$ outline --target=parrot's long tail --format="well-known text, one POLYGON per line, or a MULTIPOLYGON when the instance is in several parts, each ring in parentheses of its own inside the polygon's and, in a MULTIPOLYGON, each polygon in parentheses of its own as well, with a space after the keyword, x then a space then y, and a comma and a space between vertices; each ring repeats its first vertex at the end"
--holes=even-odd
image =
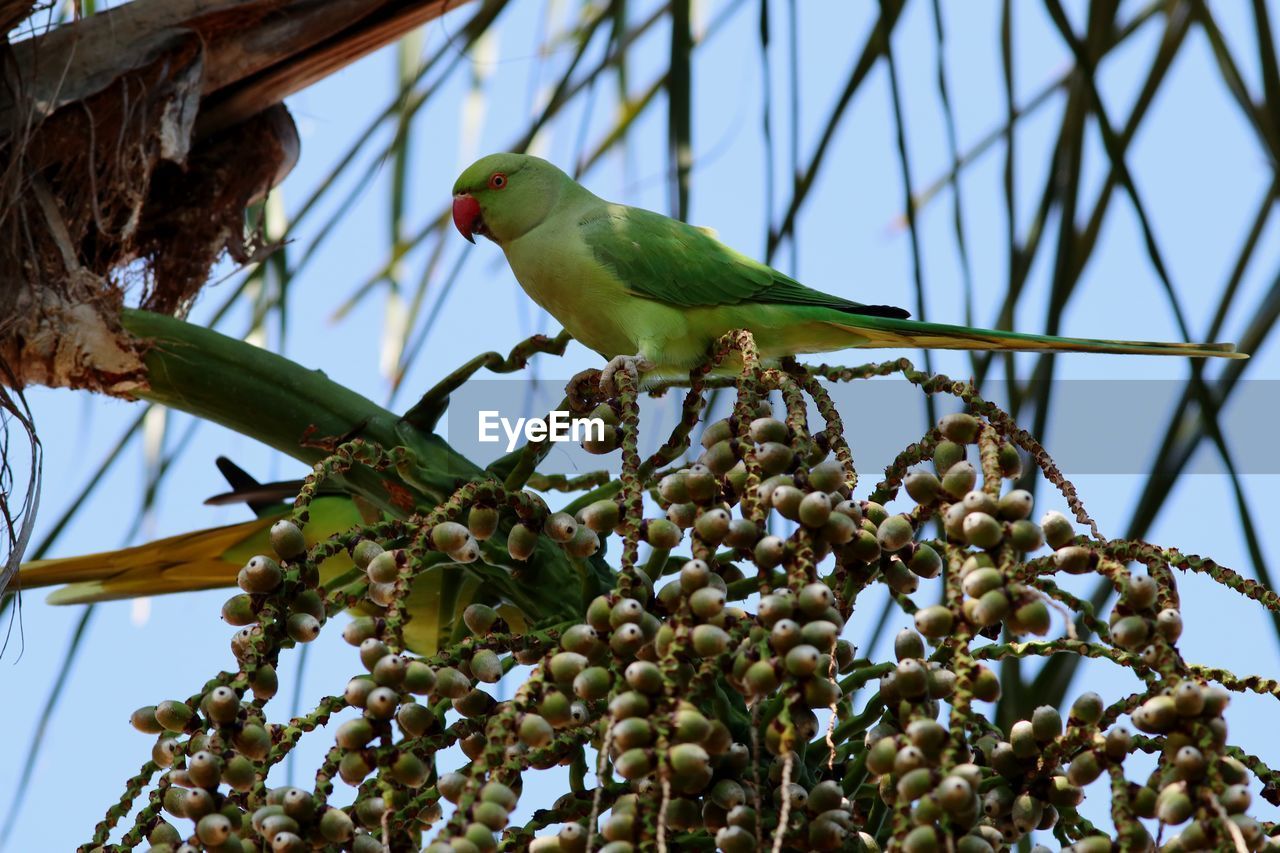
POLYGON ((266 518, 171 537, 116 551, 65 558, 37 560, 21 565, 18 588, 25 589, 68 584, 51 593, 48 600, 54 604, 76 604, 233 586, 240 566, 226 557, 228 552, 270 526, 272 519, 266 518))
POLYGON ((986 350, 1041 352, 1081 352, 1235 358, 1248 358, 1248 354, 1237 352, 1232 343, 1184 343, 1075 338, 995 330, 899 319, 859 316, 855 322, 840 322, 836 324, 862 339, 862 343, 850 342, 851 347, 901 348, 918 347, 932 349, 986 350))

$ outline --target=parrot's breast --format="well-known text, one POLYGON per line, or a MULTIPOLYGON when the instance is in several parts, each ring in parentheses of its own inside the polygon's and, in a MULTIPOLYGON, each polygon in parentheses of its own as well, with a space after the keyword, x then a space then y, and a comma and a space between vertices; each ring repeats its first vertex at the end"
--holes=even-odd
POLYGON ((503 247, 514 275, 529 296, 562 324, 576 340, 607 358, 640 353, 642 343, 661 329, 663 335, 682 333, 679 312, 658 303, 635 296, 607 269, 598 262, 577 233, 574 217, 562 227, 553 218, 503 247))

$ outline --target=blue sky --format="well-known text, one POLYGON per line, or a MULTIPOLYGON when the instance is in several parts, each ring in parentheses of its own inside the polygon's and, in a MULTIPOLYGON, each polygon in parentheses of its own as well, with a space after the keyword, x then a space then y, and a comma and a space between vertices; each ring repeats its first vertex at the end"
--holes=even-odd
MULTIPOLYGON (((84 841, 125 780, 148 756, 151 740, 126 726, 133 707, 187 694, 228 662, 228 630, 216 617, 225 593, 213 592, 102 606, 95 613, 6 849, 64 850, 84 841)), ((291 287, 287 336, 268 329, 268 344, 376 400, 404 409, 420 391, 480 350, 504 350, 533 332, 559 329, 524 296, 493 245, 472 246, 446 232, 442 272, 466 252, 467 263, 448 296, 438 297, 443 275, 433 278, 426 300, 442 299, 439 318, 395 398, 380 364, 381 339, 399 304, 383 282, 338 321, 334 312, 386 259, 390 170, 384 167, 357 194, 334 239, 323 244, 291 287)), ((1217 72, 1205 38, 1194 29, 1130 152, 1129 161, 1194 333, 1202 333, 1272 172, 1217 72)), ((812 286, 863 301, 915 304, 887 75, 880 63, 846 115, 791 245, 774 260, 812 286)), ((413 125, 407 232, 443 211, 456 173, 477 155, 510 146, 571 55, 569 46, 540 57, 540 34, 563 29, 577 4, 518 0, 487 43, 470 53, 413 125), (472 94, 471 79, 483 80, 482 99, 472 94)), ((756 1, 734 12, 695 55, 695 166, 690 221, 715 227, 725 242, 749 254, 762 255, 766 221, 756 1)), ((1144 250, 1131 204, 1116 196, 1099 246, 1061 323, 1064 334, 1176 340, 1177 329, 1144 250)), ((396 53, 387 48, 289 100, 302 137, 302 158, 278 194, 284 210, 292 213, 395 90, 396 53)), ((138 409, 133 404, 38 388, 29 394, 47 456, 41 531, 49 528, 138 409)), ((203 498, 223 488, 211 461, 223 453, 264 478, 301 475, 300 466, 215 426, 199 427, 134 541, 242 519, 242 509, 202 507, 203 498)), ((35 594, 25 597, 21 625, 3 659, 14 697, 0 708, 0 728, 10 736, 9 759, 0 764, 0 808, 13 797, 18 760, 63 656, 78 609, 49 607, 35 594)), ((874 4, 806 0, 800 11, 800 160, 806 161, 873 17, 874 4)), ((949 81, 962 149, 1002 121, 998 3, 945 3, 949 81)), ((1188 628, 1182 644, 1187 659, 1271 677, 1277 674, 1276 639, 1260 610, 1195 578, 1179 578, 1188 628)), ((922 187, 944 172, 948 158, 935 80, 935 46, 929 3, 911 2, 894 38, 915 186, 922 187)), ((188 418, 151 422, 152 445, 136 441, 53 549, 65 555, 119 547, 133 526, 149 466, 187 431, 188 418)), ((1251 573, 1224 477, 1204 473, 1181 480, 1148 537, 1251 573)), ((1006 274, 1000 146, 965 172, 962 183, 978 323, 993 321, 1006 274)), ((641 119, 626 150, 606 158, 583 179, 601 196, 667 212, 666 109, 660 101, 641 119)), ((965 307, 947 192, 919 214, 929 318, 960 322, 965 307)), ((1029 3, 1015 6, 1016 95, 1022 103, 1063 72, 1071 59, 1042 10, 1029 3)), ((582 137, 594 143, 615 119, 614 80, 605 76, 588 116, 578 104, 555 121, 537 143, 538 152, 569 169, 582 137)), ((1034 210, 1063 101, 1058 97, 1018 126, 1019 229, 1034 210)), ((1102 92, 1113 118, 1127 113, 1159 41, 1160 20, 1143 27, 1102 69, 1102 92)), ((1079 355, 1058 358, 1058 376, 1081 379, 1179 379, 1188 371, 1181 360, 1079 355)), ((1073 479, 1104 532, 1119 536, 1143 479, 1129 474, 1088 474, 1073 479)), ((1222 337, 1235 338, 1280 262, 1280 232, 1269 224, 1222 337)), ((1276 700, 1240 696, 1228 716, 1234 740, 1277 767, 1280 747, 1264 734, 1276 700)), ((774 198, 788 199, 784 4, 775 3, 773 64, 777 155, 774 198)), ((329 630, 314 647, 300 692, 311 699, 339 688, 356 659, 329 630)), ((1253 91, 1261 90, 1245 4, 1214 4, 1253 91)), ((630 72, 633 94, 663 72, 669 35, 663 23, 640 40, 630 72)), ((1019 328, 1041 328, 1051 272, 1043 252, 1016 321, 1019 328)), ((600 360, 576 343, 562 360, 540 359, 538 375, 560 380, 600 360)), ((453 42, 469 12, 465 7, 424 28, 425 55, 453 42)), ((1247 496, 1261 519, 1277 511, 1274 477, 1245 476, 1247 496)), ((1098 666, 1068 694, 1094 688, 1114 699, 1134 681, 1098 666)), ((1167 416, 1164 411, 1099 411, 1096 419, 1118 432, 1167 416)), ((1092 200, 1105 177, 1102 144, 1090 130, 1085 198, 1092 200)), ((1253 355, 1251 379, 1280 379, 1280 354, 1272 345, 1253 355)), ((431 249, 428 245, 402 258, 405 299, 412 294, 431 249)), ((296 780, 308 779, 329 738, 317 736, 299 751, 296 780)), ((294 263, 335 203, 331 199, 288 248, 294 263)), ((880 603, 874 594, 847 630, 861 644, 880 603)), ((206 317, 232 287, 227 282, 207 289, 193 317, 206 317)), ((957 377, 969 375, 964 356, 937 354, 934 366, 957 377)), ((286 665, 276 715, 286 715, 297 669, 286 665)), ((725 0, 696 4, 701 26, 735 5, 725 0)), ((241 310, 220 328, 244 335, 248 314, 241 310)), ((1235 445, 1242 460, 1268 451, 1261 446, 1235 445)), ((1043 437, 1050 453, 1065 417, 1043 437)), ((599 58, 604 40, 598 38, 582 67, 599 58)), ((1091 808, 1104 820, 1106 800, 1096 797, 1091 808)), ((656 3, 635 3, 637 21, 656 3)), ((1038 512, 1059 506, 1042 493, 1038 512)), ((1084 4, 1067 4, 1077 24, 1084 4)), ((858 364, 865 353, 834 358, 858 364)))

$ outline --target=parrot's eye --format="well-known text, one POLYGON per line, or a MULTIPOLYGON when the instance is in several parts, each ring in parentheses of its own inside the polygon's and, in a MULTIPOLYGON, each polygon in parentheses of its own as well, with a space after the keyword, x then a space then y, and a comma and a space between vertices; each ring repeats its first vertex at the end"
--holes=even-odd
POLYGON ((490 189, 499 190, 504 188, 507 184, 507 176, 503 173, 499 172, 493 174, 488 181, 490 189))

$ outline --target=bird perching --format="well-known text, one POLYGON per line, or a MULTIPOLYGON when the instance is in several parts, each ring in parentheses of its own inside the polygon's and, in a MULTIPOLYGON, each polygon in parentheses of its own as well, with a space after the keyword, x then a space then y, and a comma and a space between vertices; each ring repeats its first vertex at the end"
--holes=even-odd
POLYGON ((618 368, 663 376, 688 372, 704 358, 712 344, 725 333, 742 328, 751 332, 764 359, 856 348, 906 348, 1110 353, 1245 358, 1229 343, 1179 343, 1072 338, 914 321, 899 307, 862 304, 815 290, 722 244, 708 231, 656 213, 602 200, 550 163, 529 155, 508 153, 485 156, 463 172, 453 187, 453 220, 460 233, 472 243, 481 234, 503 249, 513 274, 530 297, 557 319, 574 338, 611 361, 603 378, 606 382, 618 368))

